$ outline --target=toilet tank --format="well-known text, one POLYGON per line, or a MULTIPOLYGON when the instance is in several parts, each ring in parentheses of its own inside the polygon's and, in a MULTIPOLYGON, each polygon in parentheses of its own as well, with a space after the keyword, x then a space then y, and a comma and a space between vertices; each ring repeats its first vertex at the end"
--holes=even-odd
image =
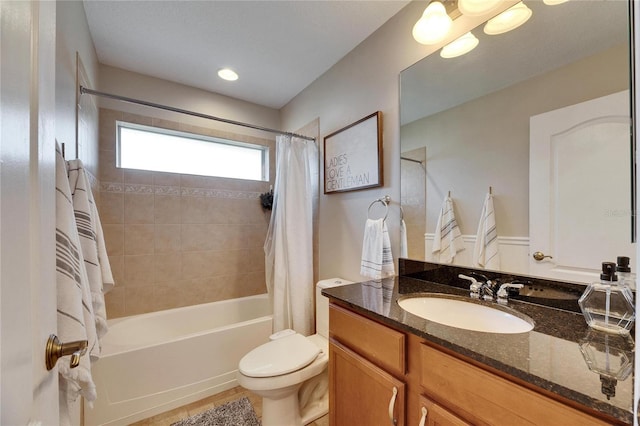
POLYGON ((333 278, 319 281, 316 286, 316 333, 328 339, 329 321, 329 299, 321 294, 321 291, 326 288, 335 287, 354 283, 351 281, 345 280, 341 278, 333 278))

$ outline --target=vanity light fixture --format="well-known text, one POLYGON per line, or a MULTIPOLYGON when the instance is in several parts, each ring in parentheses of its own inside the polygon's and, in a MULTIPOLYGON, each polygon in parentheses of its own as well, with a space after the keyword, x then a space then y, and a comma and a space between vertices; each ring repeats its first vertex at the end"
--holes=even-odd
POLYGON ((532 16, 532 11, 523 2, 519 2, 499 15, 487 21, 484 27, 484 32, 489 35, 495 35, 505 33, 514 29, 522 25, 532 16))
POLYGON ((458 8, 462 14, 469 16, 478 16, 487 13, 498 6, 502 0, 458 0, 458 8))
POLYGON ((420 43, 426 45, 435 44, 443 40, 446 36, 452 24, 452 20, 448 15, 443 4, 438 1, 431 1, 423 13, 422 17, 417 21, 413 28, 412 33, 415 40, 420 43))
POLYGON ((469 52, 475 48, 479 43, 479 41, 470 31, 462 36, 445 46, 441 49, 440 56, 443 58, 452 58, 460 56, 465 54, 469 52))
POLYGON ((544 4, 552 6, 561 4, 566 2, 570 0, 543 0, 544 4))
POLYGON ((228 68, 223 68, 218 71, 218 76, 223 79, 229 81, 234 81, 238 79, 238 74, 234 71, 228 68))

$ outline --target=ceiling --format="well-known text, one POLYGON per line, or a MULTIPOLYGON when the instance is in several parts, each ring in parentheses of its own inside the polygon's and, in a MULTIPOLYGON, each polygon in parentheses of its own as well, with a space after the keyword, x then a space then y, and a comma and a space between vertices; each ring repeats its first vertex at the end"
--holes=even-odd
POLYGON ((196 1, 120 1, 84 0, 84 7, 99 63, 183 84, 269 107, 279 109, 330 68, 407 4, 408 0, 328 0, 196 1), (217 77, 217 70, 229 66, 241 76, 236 82, 224 81, 217 77))

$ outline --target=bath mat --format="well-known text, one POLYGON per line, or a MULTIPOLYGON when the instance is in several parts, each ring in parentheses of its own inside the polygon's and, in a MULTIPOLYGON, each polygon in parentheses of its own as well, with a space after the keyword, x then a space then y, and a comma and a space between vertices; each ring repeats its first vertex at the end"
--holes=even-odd
POLYGON ((171 426, 228 426, 232 425, 237 426, 259 426, 261 425, 251 404, 247 397, 243 397, 239 399, 232 401, 172 424, 171 426))

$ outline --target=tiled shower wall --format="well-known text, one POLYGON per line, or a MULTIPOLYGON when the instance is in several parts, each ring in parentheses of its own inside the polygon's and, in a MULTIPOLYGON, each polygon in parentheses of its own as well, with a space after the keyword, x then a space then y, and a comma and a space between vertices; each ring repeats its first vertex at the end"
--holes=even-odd
POLYGON ((270 182, 252 181, 144 171, 116 168, 116 120, 136 123, 232 139, 270 146, 270 174, 274 176, 275 142, 271 140, 229 133, 107 109, 100 109, 100 146, 99 159, 100 195, 99 211, 116 286, 106 297, 108 318, 112 318, 257 294, 265 293, 263 244, 266 236, 270 213, 262 209, 258 195, 269 190, 270 182))

